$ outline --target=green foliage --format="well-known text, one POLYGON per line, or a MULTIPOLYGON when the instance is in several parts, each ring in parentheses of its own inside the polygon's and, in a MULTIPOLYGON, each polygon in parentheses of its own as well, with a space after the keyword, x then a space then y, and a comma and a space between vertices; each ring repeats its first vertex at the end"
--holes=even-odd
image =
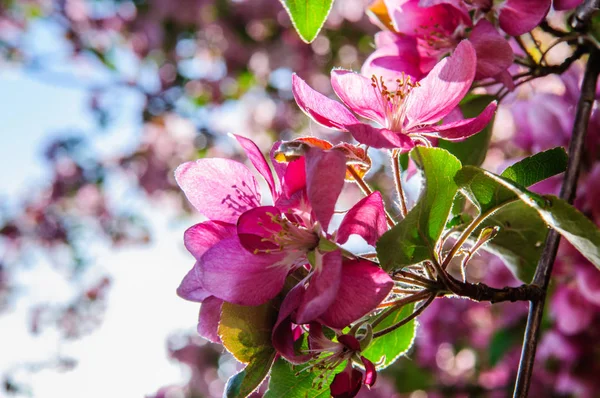
MULTIPOLYGON (((482 215, 487 216, 484 222, 474 231, 473 236, 477 236, 482 229, 491 226, 500 226, 500 230, 493 240, 485 244, 482 248, 499 256, 516 277, 525 282, 530 282, 536 269, 547 233, 546 223, 541 219, 536 211, 524 203, 518 200, 517 194, 505 186, 497 183, 488 174, 479 168, 466 166, 456 175, 456 180, 461 190, 480 210, 482 215)), ((504 170, 500 177, 520 186, 529 186, 565 171, 567 163, 567 155, 563 148, 555 148, 521 160, 504 170)))
POLYGON ((302 40, 308 43, 312 42, 317 36, 320 30, 324 24, 331 9, 333 4, 333 0, 280 0, 284 7, 288 13, 295 28, 302 40))
POLYGON ((301 365, 296 368, 280 357, 275 363, 271 371, 271 376, 269 384, 269 388, 263 398, 325 398, 330 396, 329 386, 331 383, 335 374, 342 370, 345 366, 345 362, 339 366, 336 372, 331 372, 326 381, 318 388, 318 383, 313 384, 317 375, 308 370, 300 371, 307 365, 301 365))
MULTIPOLYGON (((466 166, 457 173, 455 180, 464 195, 484 213, 492 211, 511 201, 516 200, 517 196, 513 191, 506 186, 492 182, 493 178, 488 175, 494 175, 488 172, 482 173, 482 169, 472 166, 466 166)), ((529 186, 560 173, 566 169, 567 161, 566 153, 563 148, 555 148, 524 159, 508 168, 501 174, 502 178, 521 186, 529 186)))
POLYGON ((561 173, 565 171, 568 163, 568 157, 565 149, 561 147, 557 147, 525 158, 509 167, 502 172, 501 176, 515 182, 520 185, 527 187, 553 176, 561 173))
MULTIPOLYGON (((398 358, 409 350, 414 340, 416 331, 416 322, 414 319, 401 327, 374 340, 362 354, 368 359, 377 364, 378 369, 382 369, 387 367, 394 363, 398 358)), ((414 304, 409 304, 400 308, 385 318, 373 331, 376 332, 387 328, 401 321, 413 313, 414 308, 414 304)))
POLYGON ((461 167, 460 161, 446 150, 438 148, 417 147, 411 151, 412 157, 423 172, 425 184, 418 202, 409 212, 406 217, 393 228, 382 236, 377 245, 377 252, 383 269, 390 270, 421 262, 434 256, 434 248, 443 230, 451 210, 454 197, 458 188, 454 181, 454 177, 461 167))
POLYGON ((224 396, 227 398, 248 397, 253 391, 257 389, 268 374, 276 355, 275 349, 266 349, 260 351, 253 357, 251 362, 247 365, 245 369, 234 375, 229 379, 225 388, 225 392, 224 396))
MULTIPOLYGON (((460 142, 454 142, 443 140, 439 141, 438 147, 446 149, 460 160, 463 165, 471 165, 478 166, 482 164, 485 158, 491 137, 494 123, 494 119, 480 132, 460 142)), ((496 97, 489 95, 469 95, 460 103, 460 108, 465 118, 472 118, 478 116, 496 97)))
POLYGON ((528 191, 520 185, 507 179, 484 170, 471 167, 467 172, 471 181, 477 180, 484 190, 488 192, 496 192, 507 190, 527 205, 536 210, 538 214, 546 224, 554 229, 564 237, 590 261, 600 268, 600 232, 593 222, 568 203, 552 195, 541 196, 528 191))
POLYGON ((473 236, 478 236, 481 230, 486 227, 499 226, 500 228, 494 239, 482 246, 483 250, 490 252, 500 257, 506 265, 517 278, 526 283, 531 282, 541 254, 548 231, 546 224, 539 216, 536 211, 522 202, 517 200, 503 206, 489 217, 474 231, 473 236))
POLYGON ((227 302, 223 304, 221 318, 219 325, 218 332, 224 346, 238 361, 248 364, 245 369, 230 378, 227 383, 225 391, 225 397, 230 398, 245 397, 257 388, 268 374, 277 353, 271 343, 271 333, 278 314, 272 302, 253 307, 236 305, 227 302))
POLYGON ((257 355, 263 355, 263 351, 272 350, 271 337, 272 328, 276 320, 277 313, 271 302, 266 303, 260 306, 253 307, 236 305, 227 302, 223 304, 221 318, 218 329, 218 333, 226 349, 239 361, 245 363, 250 363, 257 355))

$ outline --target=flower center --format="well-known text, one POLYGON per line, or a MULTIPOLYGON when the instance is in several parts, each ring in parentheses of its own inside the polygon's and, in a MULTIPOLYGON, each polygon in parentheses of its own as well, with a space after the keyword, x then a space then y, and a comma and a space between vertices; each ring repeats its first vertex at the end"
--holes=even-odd
POLYGON ((418 81, 413 82, 410 76, 402 72, 401 78, 396 79, 396 87, 393 91, 388 88, 381 75, 378 80, 374 74, 371 78, 371 86, 380 92, 382 105, 385 112, 386 124, 386 128, 392 131, 398 132, 402 132, 406 119, 406 100, 410 94, 413 88, 421 86, 418 81))
POLYGON ((312 230, 305 227, 299 218, 295 220, 296 216, 291 214, 289 219, 285 215, 266 213, 270 218, 268 225, 260 220, 257 224, 262 227, 266 233, 264 238, 260 239, 264 243, 271 244, 275 247, 263 250, 255 249, 253 254, 287 251, 306 253, 318 246, 319 236, 312 230))

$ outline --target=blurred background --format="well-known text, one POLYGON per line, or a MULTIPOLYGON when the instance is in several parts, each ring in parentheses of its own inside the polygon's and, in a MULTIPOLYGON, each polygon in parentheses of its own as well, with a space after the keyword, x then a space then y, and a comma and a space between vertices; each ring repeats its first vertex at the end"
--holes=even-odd
MULTIPOLYGON (((0 397, 220 397, 226 380, 240 367, 222 348, 203 341, 195 332, 198 305, 178 299, 174 291, 193 262, 182 244, 183 231, 198 220, 173 180, 173 168, 185 161, 207 156, 245 159, 227 133, 231 132, 252 138, 265 151, 274 140, 310 134, 336 141, 342 138, 312 123, 297 109, 291 93, 291 73, 296 72, 320 92, 331 94, 329 72, 333 66, 358 70, 373 48, 373 35, 378 29, 364 16, 368 0, 338 0, 320 36, 310 45, 303 43, 297 36, 278 0, 6 0, 0 2, 0 311, 0 397)), ((440 299, 420 318, 419 336, 410 354, 384 373, 374 390, 360 393, 371 397, 506 396, 511 391, 526 314, 524 303, 489 306, 464 300, 440 299)), ((533 389, 544 396, 579 396, 596 391, 597 349, 585 350, 596 337, 590 325, 599 325, 600 281, 583 299, 566 291, 556 305, 580 328, 561 327, 550 310, 538 358, 540 368, 533 389)), ((486 165, 494 170, 515 157, 568 142, 568 133, 557 143, 514 141, 515 127, 509 100, 498 116, 486 165)), ((469 270, 471 279, 484 279, 495 286, 520 285, 498 259, 481 256, 469 270)), ((387 161, 376 157, 368 179, 388 195, 392 188, 387 161)), ((555 109, 572 113, 574 102, 565 100, 567 83, 557 78, 543 84, 549 95, 565 101, 555 109)), ((546 123, 560 122, 570 132, 569 125, 560 114, 546 123)), ((570 72, 576 83, 580 69, 570 72)), ((511 101, 527 101, 525 95, 511 101)))

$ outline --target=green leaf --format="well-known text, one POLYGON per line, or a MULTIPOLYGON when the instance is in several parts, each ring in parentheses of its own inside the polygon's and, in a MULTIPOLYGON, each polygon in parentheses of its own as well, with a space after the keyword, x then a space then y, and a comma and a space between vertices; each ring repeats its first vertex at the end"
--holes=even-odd
POLYGON ((301 371, 307 365, 302 365, 295 367, 280 357, 275 363, 271 371, 269 387, 263 398, 326 398, 330 397, 329 387, 335 375, 344 368, 345 362, 339 366, 335 372, 331 372, 328 378, 321 386, 321 388, 316 388, 319 386, 313 384, 317 375, 307 370, 301 371))
MULTIPOLYGON (((455 179, 461 190, 469 199, 473 203, 480 209, 481 213, 486 213, 508 202, 516 199, 516 194, 507 187, 501 184, 495 184, 491 178, 485 173, 481 173, 482 169, 472 166, 465 166, 457 174, 455 179)), ((566 154, 563 148, 555 148, 524 159, 505 170, 500 176, 506 179, 512 181, 518 185, 529 186, 553 176, 566 170, 567 160, 566 154)))
POLYGON ((568 157, 565 149, 561 147, 557 147, 534 155, 523 159, 504 170, 501 174, 501 176, 515 182, 520 185, 527 187, 553 176, 562 173, 567 169, 568 157))
POLYGON ((521 201, 517 200, 503 206, 496 212, 485 220, 474 232, 472 236, 477 237, 483 228, 495 226, 501 227, 496 236, 490 241, 482 246, 482 250, 492 253, 500 257, 513 274, 523 282, 528 283, 532 280, 541 254, 548 231, 547 226, 536 211, 521 201))
POLYGON ((221 318, 218 329, 218 333, 225 348, 239 361, 245 363, 249 363, 258 355, 262 355, 262 351, 267 351, 272 349, 271 338, 271 332, 276 320, 277 312, 272 303, 270 302, 255 307, 235 305, 227 302, 223 304, 221 318))
POLYGON ((277 352, 273 349, 265 349, 256 354, 246 368, 231 377, 226 384, 224 397, 228 398, 247 397, 255 390, 258 388, 267 375, 274 361, 277 352))
MULTIPOLYGON (((455 142, 443 140, 439 140, 438 147, 446 149, 460 160, 463 165, 473 165, 478 166, 484 161, 492 134, 494 119, 480 132, 460 142, 455 142)), ((496 97, 489 95, 470 95, 461 102, 460 108, 465 118, 472 118, 478 116, 496 97)))
POLYGON ((600 231, 594 223, 572 206, 563 200, 551 195, 542 196, 528 191, 518 184, 507 179, 484 170, 478 169, 479 175, 496 185, 508 190, 515 195, 524 203, 536 210, 546 224, 554 229, 566 239, 584 256, 597 267, 600 268, 600 231))
MULTIPOLYGON (((476 237, 483 228, 497 225, 501 227, 494 239, 484 245, 482 249, 495 254, 502 258, 505 264, 517 278, 524 282, 530 282, 535 272, 547 233, 546 223, 542 220, 536 211, 525 204, 520 202, 516 194, 504 185, 498 183, 479 168, 466 166, 456 175, 456 180, 462 192, 480 209, 480 213, 488 217, 471 235, 476 237)), ((567 161, 567 155, 563 148, 555 148, 524 159, 507 168, 501 175, 501 179, 513 181, 516 185, 529 186, 560 173, 566 169, 567 161)))
MULTIPOLYGON (((379 365, 376 368, 381 369, 385 368, 394 363, 396 359, 408 351, 411 347, 415 338, 416 326, 416 322, 414 319, 401 327, 374 340, 362 354, 374 363, 379 365)), ((414 309, 414 304, 409 304, 400 308, 388 316, 372 331, 376 332, 382 330, 395 324, 412 314, 414 309)))
POLYGON ((280 0, 290 17, 294 27, 303 41, 310 43, 315 39, 325 22, 333 4, 333 0, 280 0))
POLYGON ((377 251, 382 267, 387 271, 413 264, 432 258, 435 246, 444 228, 453 204, 453 200, 458 188, 454 181, 454 176, 461 167, 460 161, 444 149, 434 148, 416 147, 411 153, 416 163, 423 171, 425 182, 419 201, 409 212, 405 218, 389 231, 385 233, 377 243, 377 251))

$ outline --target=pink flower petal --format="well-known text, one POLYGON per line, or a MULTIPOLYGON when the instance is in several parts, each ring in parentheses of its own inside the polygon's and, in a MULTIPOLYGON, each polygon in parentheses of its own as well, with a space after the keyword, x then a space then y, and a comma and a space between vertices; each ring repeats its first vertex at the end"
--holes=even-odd
POLYGON ((213 296, 210 296, 203 301, 200 308, 197 330, 200 335, 206 339, 214 343, 221 343, 221 340, 218 334, 218 327, 220 320, 223 301, 213 296))
POLYGON ((263 304, 280 293, 290 268, 285 262, 281 263, 285 256, 281 254, 262 254, 254 255, 244 248, 237 237, 232 237, 221 241, 206 252, 202 258, 202 265, 199 269, 199 277, 206 290, 225 301, 241 305, 254 306, 263 304))
POLYGON ((333 89, 337 95, 344 103, 347 106, 358 115, 377 122, 382 125, 385 125, 385 100, 379 91, 374 88, 371 80, 352 71, 340 69, 334 69, 331 73, 331 82, 333 89))
POLYGON ((358 142, 374 148, 381 148, 392 149, 397 148, 401 150, 401 152, 407 152, 414 147, 413 141, 407 136, 401 133, 394 132, 384 128, 376 128, 367 124, 361 123, 347 126, 349 131, 358 142))
POLYGON ((272 172, 264 156, 260 150, 255 143, 251 140, 247 138, 237 135, 234 136, 240 144, 244 150, 246 154, 254 166, 261 175, 266 181, 274 197, 276 194, 276 187, 272 172))
POLYGON ((308 197, 317 221, 319 221, 324 231, 326 232, 335 209, 335 205, 344 185, 346 172, 346 157, 341 151, 335 150, 324 151, 316 148, 310 148, 305 156, 306 160, 307 190, 308 197))
MULTIPOLYGON (((269 155, 274 171, 278 178, 274 180, 277 185, 283 178, 286 168, 286 164, 279 162, 275 160, 275 155, 281 145, 282 141, 276 141, 271 148, 269 155)), ((275 196, 274 199, 278 199, 275 196)))
POLYGON ((511 46, 490 22, 484 19, 478 22, 472 31, 469 39, 475 50, 477 58, 477 69, 475 78, 478 79, 495 76, 506 70, 510 66, 512 65, 514 56, 511 46))
POLYGON ((184 232, 184 243, 188 251, 198 260, 199 260, 206 251, 221 240, 232 236, 236 233, 236 229, 235 225, 218 221, 208 221, 194 225, 184 232))
POLYGON ((448 35, 452 34, 461 23, 470 26, 471 22, 468 14, 465 13, 449 4, 439 4, 428 7, 419 7, 419 0, 399 1, 385 0, 395 31, 410 36, 414 36, 435 39, 437 34, 448 35))
POLYGON ((373 263, 365 260, 355 260, 351 261, 345 261, 342 267, 342 271, 341 282, 335 300, 319 318, 322 323, 332 328, 341 329, 375 309, 385 298, 391 290, 394 284, 389 275, 384 271, 373 263))
POLYGON ((583 0, 554 0, 553 3, 553 7, 554 9, 559 11, 564 10, 569 10, 576 7, 577 6, 583 2, 583 0))
POLYGON ((295 323, 300 324, 308 323, 314 320, 326 311, 336 298, 340 286, 342 263, 341 251, 333 251, 322 256, 322 264, 321 269, 317 269, 310 279, 309 285, 305 293, 302 298, 302 301, 297 311, 295 323))
POLYGON ((576 273, 576 278, 580 294, 590 302, 600 307, 600 271, 588 263, 584 263, 577 268, 576 273))
POLYGON ((233 160, 213 158, 214 159, 200 159, 194 162, 188 162, 181 165, 175 171, 176 180, 190 202, 200 213, 212 220, 222 221, 228 223, 235 223, 240 214, 252 208, 259 206, 261 198, 257 182, 248 168, 242 164, 233 160))
POLYGON ((473 46, 464 39, 457 47, 452 56, 446 58, 439 62, 425 78, 420 81, 420 86, 413 89, 406 101, 406 113, 410 123, 405 127, 409 129, 426 124, 434 124, 446 116, 464 97, 470 88, 474 78, 476 69, 476 55, 473 46))
POLYGON ((578 291, 576 287, 560 286, 554 293, 551 299, 551 312, 554 316, 557 328, 564 334, 569 335, 574 335, 587 329, 592 322, 596 312, 596 307, 591 303, 578 291))
POLYGON ((282 190, 285 197, 289 198, 297 192, 303 190, 306 186, 306 172, 305 161, 304 156, 287 164, 282 181, 282 190))
POLYGON ((493 117, 497 106, 496 102, 494 101, 487 106, 477 117, 439 125, 429 126, 418 134, 426 136, 439 138, 451 141, 459 141, 464 139, 479 132, 486 127, 493 117))
POLYGON ((192 269, 185 275, 181 283, 177 289, 177 294, 182 298, 191 301, 197 302, 201 302, 212 295, 212 294, 205 289, 202 284, 200 279, 199 270, 200 264, 196 263, 192 269))
MULTIPOLYGON (((375 38, 376 50, 367 59, 361 68, 361 72, 364 76, 369 77, 373 76, 380 77, 392 87, 396 87, 396 80, 402 72, 409 76, 414 80, 420 80, 424 75, 424 63, 430 64, 431 60, 427 57, 423 58, 423 54, 419 52, 417 41, 414 37, 399 35, 393 32, 385 31, 376 33, 375 38)), ((438 60, 436 59, 433 64, 438 60)))
POLYGON ((352 233, 361 236, 369 244, 373 246, 382 234, 386 232, 388 228, 385 216, 385 211, 382 198, 380 192, 375 192, 361 200, 350 209, 344 218, 338 230, 337 243, 344 244, 352 233))
POLYGON ((316 122, 326 127, 346 131, 345 125, 359 122, 356 118, 348 109, 338 102, 334 101, 312 89, 307 83, 295 74, 292 77, 292 91, 295 99, 300 108, 310 117, 316 122))
POLYGON ((365 378, 363 383, 368 386, 371 387, 375 384, 377 378, 377 374, 375 365, 369 360, 361 355, 361 361, 362 361, 365 368, 365 378))
POLYGON ((499 13, 499 25, 506 33, 512 36, 518 36, 528 32, 537 26, 547 14, 551 5, 551 0, 507 0, 501 7, 499 13))
POLYGON ((280 355, 293 364, 298 364, 303 363, 312 358, 312 354, 298 354, 295 349, 294 342, 294 333, 291 318, 292 313, 297 309, 305 292, 304 283, 301 282, 289 291, 280 307, 278 319, 273 329, 272 338, 272 342, 274 347, 280 355))
POLYGON ((281 225, 273 221, 273 216, 279 216, 281 213, 278 208, 271 206, 261 206, 250 210, 241 215, 238 221, 237 230, 238 236, 243 247, 252 253, 256 250, 275 250, 279 246, 268 240, 271 237, 282 229, 281 225))
POLYGON ((348 398, 355 397, 358 393, 362 386, 362 373, 358 370, 353 368, 351 361, 350 361, 342 372, 336 374, 330 386, 330 393, 333 398, 348 398))

